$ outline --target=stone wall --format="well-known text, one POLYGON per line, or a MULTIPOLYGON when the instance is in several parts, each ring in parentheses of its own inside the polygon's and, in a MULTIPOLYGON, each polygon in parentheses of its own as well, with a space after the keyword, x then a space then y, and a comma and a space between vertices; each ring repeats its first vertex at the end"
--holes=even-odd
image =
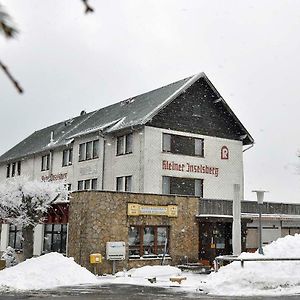
MULTIPOLYGON (((189 261, 198 261, 199 235, 199 227, 195 217, 198 213, 199 199, 194 197, 171 196, 147 194, 126 193, 95 191, 82 191, 73 193, 70 203, 69 213, 68 256, 74 257, 75 261, 81 265, 92 271, 93 267, 89 262, 89 255, 92 253, 101 253, 105 258, 106 242, 113 241, 122 241, 126 242, 127 252, 126 258, 128 258, 128 229, 130 225, 165 225, 170 226, 170 232, 169 251, 171 259, 166 261, 168 264, 177 265, 184 256, 188 256, 189 261), (178 217, 156 216, 127 216, 127 203, 134 203, 152 205, 178 205, 178 217)), ((146 265, 160 264, 161 260, 134 259, 127 259, 123 261, 116 262, 116 271, 146 265)), ((100 267, 102 273, 112 273, 112 263, 104 259, 100 267)))

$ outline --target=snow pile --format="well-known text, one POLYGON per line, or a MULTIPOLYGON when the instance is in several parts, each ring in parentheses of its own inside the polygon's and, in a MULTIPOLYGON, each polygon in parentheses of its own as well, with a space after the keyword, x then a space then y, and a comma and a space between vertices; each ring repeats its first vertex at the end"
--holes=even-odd
POLYGON ((132 269, 127 272, 130 277, 135 278, 143 278, 164 277, 177 276, 181 274, 181 270, 175 267, 169 266, 162 266, 156 265, 154 266, 146 266, 135 269, 132 269))
POLYGON ((60 286, 87 284, 94 284, 99 283, 96 276, 91 273, 86 269, 74 262, 73 258, 69 258, 65 257, 61 254, 53 252, 36 258, 29 259, 13 267, 0 271, 0 289, 32 290, 44 289, 48 289, 60 286))
POLYGON ((112 277, 108 276, 101 279, 101 283, 118 284, 127 284, 138 285, 162 287, 170 286, 170 282, 169 278, 173 276, 177 276, 181 275, 181 271, 179 268, 166 265, 165 266, 156 265, 152 266, 145 266, 138 268, 134 268, 127 271, 119 272, 112 277))
MULTIPOLYGON (((239 295, 245 296, 256 295, 265 295, 294 294, 300 292, 300 261, 251 262, 246 261, 243 269, 240 262, 234 262, 221 268, 218 273, 213 273, 209 275, 205 281, 201 284, 200 289, 209 294, 234 296, 239 295)), ((240 258, 261 258, 265 257, 276 258, 288 258, 293 257, 300 258, 300 234, 293 236, 287 236, 279 239, 264 247, 264 256, 257 253, 241 253, 240 258)))

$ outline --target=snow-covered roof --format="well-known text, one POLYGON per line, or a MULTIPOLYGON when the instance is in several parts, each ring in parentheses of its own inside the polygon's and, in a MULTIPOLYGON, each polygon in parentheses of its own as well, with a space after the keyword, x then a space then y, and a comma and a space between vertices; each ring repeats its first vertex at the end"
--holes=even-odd
MULTIPOLYGON (((22 158, 38 153, 49 151, 51 149, 63 146, 69 144, 72 138, 96 132, 104 134, 111 133, 126 129, 144 125, 148 122, 164 108, 196 82, 199 78, 204 78, 214 91, 218 94, 216 90, 203 72, 151 91, 125 100, 114 104, 89 113, 85 113, 81 115, 50 126, 35 132, 1 156, 0 163, 6 162, 22 158)), ((241 129, 248 137, 248 143, 253 143, 253 139, 222 98, 220 98, 225 108, 235 120, 238 125, 241 129)))
MULTIPOLYGON (((278 220, 283 221, 296 220, 300 220, 300 215, 296 215, 278 214, 262 214, 262 219, 265 220, 278 220)), ((200 218, 216 218, 229 219, 233 219, 233 216, 231 215, 226 215, 208 214, 200 214, 195 217, 200 218)), ((259 217, 258 213, 241 213, 241 218, 246 219, 258 219, 259 217)))

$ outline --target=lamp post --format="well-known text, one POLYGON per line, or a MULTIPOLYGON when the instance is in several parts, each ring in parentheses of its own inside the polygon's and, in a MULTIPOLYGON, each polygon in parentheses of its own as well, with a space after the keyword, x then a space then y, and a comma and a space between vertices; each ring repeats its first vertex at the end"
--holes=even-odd
POLYGON ((255 192, 257 196, 258 207, 259 219, 259 246, 258 250, 259 254, 265 255, 264 254, 262 246, 262 224, 261 220, 262 210, 264 195, 265 191, 266 192, 268 191, 260 190, 254 190, 251 192, 255 192))

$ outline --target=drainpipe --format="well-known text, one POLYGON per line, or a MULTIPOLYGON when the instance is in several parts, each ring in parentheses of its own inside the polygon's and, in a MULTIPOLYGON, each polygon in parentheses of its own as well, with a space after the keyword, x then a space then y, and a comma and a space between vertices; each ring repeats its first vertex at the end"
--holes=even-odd
POLYGON ((105 164, 105 153, 106 141, 103 135, 103 151, 102 166, 102 188, 100 189, 104 190, 104 180, 105 164))
POLYGON ((252 148, 253 146, 254 148, 254 143, 252 144, 247 148, 242 151, 243 152, 244 152, 252 148))

